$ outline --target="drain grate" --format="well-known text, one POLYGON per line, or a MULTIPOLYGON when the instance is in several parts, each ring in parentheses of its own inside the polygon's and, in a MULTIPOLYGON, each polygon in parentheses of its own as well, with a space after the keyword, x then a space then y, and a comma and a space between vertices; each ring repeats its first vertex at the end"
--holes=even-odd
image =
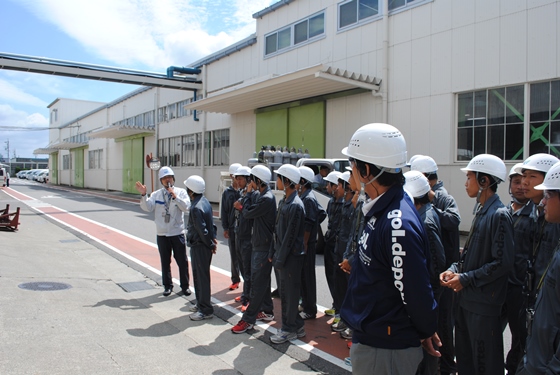
POLYGON ((63 283, 55 282, 31 282, 27 283, 23 283, 18 285, 18 287, 25 290, 40 291, 51 291, 68 289, 72 287, 71 285, 63 283))
POLYGON ((117 285, 121 287, 124 291, 129 292, 139 291, 144 290, 154 289, 154 287, 146 282, 144 281, 139 281, 137 282, 136 282, 117 283, 117 285))

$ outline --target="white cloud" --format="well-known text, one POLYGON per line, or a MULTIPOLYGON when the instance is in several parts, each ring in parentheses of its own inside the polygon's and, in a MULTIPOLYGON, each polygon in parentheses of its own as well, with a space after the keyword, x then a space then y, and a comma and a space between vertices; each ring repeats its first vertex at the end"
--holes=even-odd
MULTIPOLYGON (((33 152, 36 148, 45 147, 48 143, 48 130, 38 131, 10 131, 0 130, 0 139, 2 142, 0 145, 0 151, 3 155, 7 154, 6 143, 9 139, 10 151, 10 157, 13 157, 15 150, 17 157, 34 157, 33 152)), ((39 113, 28 113, 24 111, 14 109, 11 105, 0 104, 0 128, 7 127, 22 127, 31 129, 39 127, 48 127, 48 119, 39 113)))
POLYGON ((48 103, 37 97, 24 91, 12 83, 2 79, 0 79, 0 100, 9 101, 13 103, 23 104, 38 107, 45 107, 48 103))
POLYGON ((24 6, 38 17, 54 25, 83 45, 91 53, 121 66, 138 67, 160 70, 172 65, 185 65, 231 44, 255 31, 255 21, 251 15, 271 4, 272 0, 218 0, 214 1, 200 0, 99 0, 95 1, 55 0, 19 0, 24 6))

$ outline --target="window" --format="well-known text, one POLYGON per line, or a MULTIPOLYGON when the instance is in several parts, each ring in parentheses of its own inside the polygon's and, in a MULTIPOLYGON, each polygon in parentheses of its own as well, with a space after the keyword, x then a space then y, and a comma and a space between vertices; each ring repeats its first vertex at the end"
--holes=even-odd
POLYGON ((202 138, 202 133, 197 133, 183 136, 182 147, 182 166, 201 166, 202 138))
POLYGON ((204 138, 204 145, 205 149, 204 158, 204 164, 207 166, 222 166, 229 165, 229 145, 230 141, 229 136, 229 129, 223 129, 205 133, 204 138))
POLYGON ((168 166, 169 160, 168 156, 169 154, 169 138, 165 139, 160 139, 159 142, 159 153, 158 157, 160 160, 162 166, 168 166))
POLYGON ((389 0, 389 10, 392 10, 398 8, 403 7, 415 2, 417 3, 421 1, 415 0, 389 0))
POLYGON ((177 112, 176 107, 177 109, 177 105, 178 104, 174 103, 170 105, 168 105, 168 110, 169 120, 173 119, 177 117, 177 112))
POLYGON ((358 24, 365 20, 368 20, 372 17, 379 15, 379 0, 353 0, 349 1, 343 2, 338 5, 338 28, 341 29, 356 24, 358 24))
POLYGON ((102 168, 102 164, 103 150, 99 149, 100 150, 96 150, 88 151, 89 167, 89 169, 100 169, 102 168))
POLYGON ((62 169, 65 170, 69 170, 72 168, 71 161, 71 156, 70 154, 68 155, 63 155, 63 164, 62 169))
POLYGON ((174 138, 169 138, 169 164, 167 164, 167 165, 175 167, 176 166, 180 166, 181 164, 180 156, 181 150, 181 137, 172 137, 174 138))
POLYGON ((483 153, 493 154, 504 160, 523 160, 524 105, 524 86, 520 85, 471 92, 458 95, 458 141, 457 160, 470 160, 473 156, 483 153))
POLYGON ((530 114, 529 118, 530 132, 530 141, 529 150, 531 155, 537 153, 548 153, 560 158, 560 80, 556 80, 530 85, 530 114))
POLYGON ((308 41, 312 41, 324 35, 324 12, 322 12, 279 30, 265 36, 265 55, 273 54, 308 41))

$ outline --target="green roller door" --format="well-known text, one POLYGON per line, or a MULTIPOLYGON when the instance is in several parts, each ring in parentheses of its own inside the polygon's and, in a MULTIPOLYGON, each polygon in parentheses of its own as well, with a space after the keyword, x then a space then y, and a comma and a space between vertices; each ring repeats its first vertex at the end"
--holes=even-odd
POLYGON ((286 109, 280 110, 256 114, 256 151, 260 150, 263 145, 278 146, 276 145, 286 146, 288 139, 288 113, 286 109))
POLYGON ((135 187, 136 181, 143 181, 143 171, 145 158, 144 157, 144 138, 137 138, 133 139, 128 139, 123 141, 123 173, 122 177, 123 185, 123 192, 132 193, 138 193, 135 187))
POLYGON ((263 145, 295 147, 296 151, 300 148, 303 150, 308 149, 313 157, 320 158, 325 156, 325 102, 321 101, 315 103, 298 106, 289 106, 288 108, 259 112, 256 116, 256 147, 258 151, 263 145))
POLYGON ((325 102, 316 103, 295 107, 289 109, 288 124, 288 147, 295 147, 296 151, 300 148, 303 150, 308 149, 312 157, 317 158, 321 158, 325 157, 325 102))
POLYGON ((80 187, 84 187, 84 156, 85 148, 80 149, 76 149, 72 152, 74 152, 74 179, 73 186, 80 187))
POLYGON ((50 154, 51 168, 50 172, 49 181, 52 184, 58 184, 58 159, 59 155, 58 152, 56 153, 50 154))

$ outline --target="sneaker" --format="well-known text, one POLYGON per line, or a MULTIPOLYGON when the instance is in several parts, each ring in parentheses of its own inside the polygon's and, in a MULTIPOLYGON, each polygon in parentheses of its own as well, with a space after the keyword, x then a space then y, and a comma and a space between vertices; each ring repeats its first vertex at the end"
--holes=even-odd
POLYGON ((341 332, 348 328, 346 324, 341 320, 339 320, 339 321, 331 325, 331 329, 335 332, 341 332))
POLYGON ((199 310, 197 305, 195 305, 189 308, 190 313, 191 312, 198 312, 198 310, 199 310))
POLYGON ((314 319, 316 318, 316 315, 314 315, 304 312, 300 312, 299 314, 300 316, 303 320, 314 319))
POLYGON ((205 314, 199 311, 199 312, 194 313, 189 316, 191 320, 195 321, 199 321, 213 318, 213 314, 205 314))
POLYGON ((335 316, 336 311, 335 310, 331 308, 332 309, 328 309, 324 311, 324 314, 330 316, 335 316))
POLYGON ((304 311, 304 307, 300 304, 298 306, 298 311, 300 312, 304 311))
POLYGON ((240 296, 236 296, 238 297, 235 297, 234 301, 237 302, 241 302, 242 297, 240 296))
POLYGON ((340 334, 341 338, 349 340, 353 339, 352 338, 352 333, 353 333, 351 329, 350 328, 346 328, 346 329, 340 332, 340 334))
POLYGON ((306 336, 306 333, 303 326, 297 330, 296 334, 298 338, 301 338, 306 336))
POLYGON ((335 316, 332 322, 331 321, 331 325, 337 324, 340 320, 340 316, 339 315, 335 315, 335 316))
POLYGON ((247 309, 249 305, 249 302, 246 302, 246 303, 242 305, 241 310, 243 312, 245 312, 247 309))
POLYGON ((273 314, 269 314, 263 311, 262 311, 258 313, 256 320, 261 321, 270 321, 274 320, 274 316, 273 314))
POLYGON ((190 296, 192 293, 190 289, 188 288, 184 289, 182 289, 182 295, 186 296, 190 296))
POLYGON ((350 366, 352 366, 351 363, 351 357, 347 357, 343 359, 345 360, 344 361, 345 365, 352 367, 350 366))
POLYGON ((280 344, 289 341, 295 340, 297 337, 297 333, 295 332, 286 332, 280 329, 279 329, 276 334, 271 336, 270 339, 272 343, 276 344, 280 344))
POLYGON ((252 329, 254 325, 246 322, 244 320, 240 320, 231 330, 232 332, 238 334, 243 333, 250 329, 252 329))
POLYGON ((238 289, 239 287, 240 282, 235 282, 237 283, 232 283, 229 287, 229 289, 230 291, 238 289))

